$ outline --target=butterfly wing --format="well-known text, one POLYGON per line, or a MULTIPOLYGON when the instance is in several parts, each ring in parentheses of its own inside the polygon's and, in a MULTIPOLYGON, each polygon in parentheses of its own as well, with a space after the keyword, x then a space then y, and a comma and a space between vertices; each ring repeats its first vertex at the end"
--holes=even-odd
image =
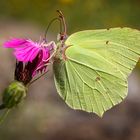
POLYGON ((55 82, 58 92, 68 105, 74 109, 78 109, 83 110, 89 112, 93 112, 100 116, 102 116, 104 112, 122 101, 126 97, 128 88, 127 80, 128 76, 131 72, 135 66, 139 58, 140 54, 140 31, 128 28, 113 28, 108 30, 104 29, 98 30, 90 30, 82 31, 72 34, 65 42, 66 46, 71 46, 66 49, 65 53, 66 59, 56 59, 54 62, 54 72, 55 82))

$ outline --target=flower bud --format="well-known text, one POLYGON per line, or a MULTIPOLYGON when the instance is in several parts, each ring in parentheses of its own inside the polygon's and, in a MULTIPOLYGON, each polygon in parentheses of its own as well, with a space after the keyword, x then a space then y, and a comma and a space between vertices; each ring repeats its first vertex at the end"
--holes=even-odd
POLYGON ((5 90, 3 94, 2 100, 3 102, 3 106, 4 104, 5 108, 11 108, 15 106, 21 102, 26 96, 27 91, 27 87, 25 87, 23 83, 17 81, 13 81, 5 90))

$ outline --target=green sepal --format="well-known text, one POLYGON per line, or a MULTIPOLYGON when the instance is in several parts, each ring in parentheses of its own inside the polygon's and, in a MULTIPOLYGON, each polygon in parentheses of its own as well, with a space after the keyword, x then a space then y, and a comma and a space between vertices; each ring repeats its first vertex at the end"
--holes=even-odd
POLYGON ((6 108, 11 108, 15 106, 21 102, 26 96, 27 91, 27 87, 24 87, 26 86, 22 83, 17 81, 13 81, 5 90, 3 93, 2 100, 3 104, 5 107, 6 108))

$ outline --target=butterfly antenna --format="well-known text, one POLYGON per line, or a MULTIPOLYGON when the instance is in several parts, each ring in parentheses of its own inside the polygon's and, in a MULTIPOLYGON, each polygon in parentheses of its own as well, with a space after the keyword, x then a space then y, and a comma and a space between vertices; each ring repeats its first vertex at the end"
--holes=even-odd
POLYGON ((67 36, 67 29, 65 19, 63 13, 59 10, 57 10, 58 16, 59 14, 59 18, 61 22, 61 23, 63 26, 63 32, 59 33, 61 34, 61 40, 65 40, 67 36))
POLYGON ((60 22, 60 34, 62 30, 62 26, 60 18, 53 18, 49 23, 46 29, 44 37, 46 42, 46 40, 48 31, 53 22, 58 21, 60 22))

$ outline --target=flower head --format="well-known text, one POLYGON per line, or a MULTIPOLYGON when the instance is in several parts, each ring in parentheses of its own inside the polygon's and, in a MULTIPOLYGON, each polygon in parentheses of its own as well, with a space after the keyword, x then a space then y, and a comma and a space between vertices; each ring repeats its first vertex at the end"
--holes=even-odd
POLYGON ((19 81, 21 81, 25 84, 29 83, 31 81, 32 77, 36 75, 39 72, 43 72, 47 71, 47 63, 49 63, 50 54, 51 50, 53 50, 56 46, 54 42, 55 41, 52 41, 48 43, 46 43, 46 41, 33 42, 32 40, 28 39, 19 39, 15 38, 10 40, 4 43, 4 47, 9 48, 14 48, 14 54, 17 60, 15 72, 15 79, 19 81))

